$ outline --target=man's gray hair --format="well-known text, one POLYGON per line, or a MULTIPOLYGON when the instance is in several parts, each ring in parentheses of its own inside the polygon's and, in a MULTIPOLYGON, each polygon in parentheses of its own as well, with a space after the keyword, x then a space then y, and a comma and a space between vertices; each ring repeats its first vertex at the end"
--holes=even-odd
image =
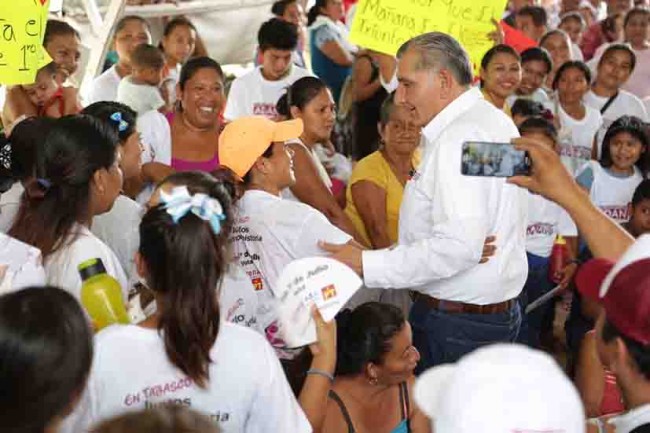
POLYGON ((415 68, 419 69, 427 69, 436 70, 445 69, 450 71, 459 84, 464 86, 469 85, 473 82, 472 64, 467 53, 457 40, 447 34, 439 32, 430 32, 415 37, 404 43, 399 49, 397 53, 398 58, 402 57, 408 49, 417 50, 420 56, 420 60, 415 68))

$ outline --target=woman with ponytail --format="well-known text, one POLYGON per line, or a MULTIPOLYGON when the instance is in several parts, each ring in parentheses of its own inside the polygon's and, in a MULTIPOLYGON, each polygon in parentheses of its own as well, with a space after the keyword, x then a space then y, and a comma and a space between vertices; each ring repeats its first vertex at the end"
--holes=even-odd
POLYGON ((411 433, 430 432, 428 421, 414 405, 411 398, 414 379, 413 373, 420 356, 413 344, 411 328, 400 309, 389 304, 370 302, 357 307, 354 311, 345 310, 337 316, 338 335, 336 376, 332 388, 322 433, 359 432, 392 433, 411 433))
POLYGON ((292 395, 274 351, 261 335, 223 320, 220 313, 217 289, 227 269, 230 256, 227 250, 232 220, 230 194, 220 185, 210 189, 209 193, 196 193, 187 187, 171 185, 159 191, 159 202, 149 208, 140 225, 141 244, 136 258, 137 270, 156 299, 157 312, 139 325, 114 325, 100 332, 95 339, 96 354, 89 379, 88 389, 78 409, 67 424, 67 432, 87 431, 92 424, 127 411, 170 405, 185 406, 206 414, 224 433, 311 432, 308 421, 292 395))

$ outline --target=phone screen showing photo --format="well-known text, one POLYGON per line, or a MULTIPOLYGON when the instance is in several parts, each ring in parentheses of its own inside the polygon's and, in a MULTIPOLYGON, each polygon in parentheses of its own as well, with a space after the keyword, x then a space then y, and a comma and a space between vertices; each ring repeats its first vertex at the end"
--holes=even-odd
POLYGON ((512 143, 476 142, 464 142, 462 148, 461 169, 461 173, 468 176, 491 177, 509 177, 517 175, 527 175, 530 171, 530 161, 525 151, 516 150, 512 143))

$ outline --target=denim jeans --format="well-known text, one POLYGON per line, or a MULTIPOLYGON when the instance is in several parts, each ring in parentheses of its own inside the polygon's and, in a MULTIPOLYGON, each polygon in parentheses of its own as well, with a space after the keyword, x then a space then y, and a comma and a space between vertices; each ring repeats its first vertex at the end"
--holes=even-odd
POLYGON ((549 260, 528 254, 529 265, 528 276, 523 289, 518 299, 520 303, 522 311, 522 320, 521 329, 517 341, 522 344, 535 348, 539 348, 540 344, 540 335, 544 329, 551 327, 552 323, 555 303, 551 300, 544 304, 538 307, 529 314, 525 314, 525 310, 528 305, 540 297, 553 289, 554 285, 548 278, 549 260))
POLYGON ((422 301, 416 301, 411 309, 409 320, 412 328, 414 346, 419 350, 421 359, 416 370, 417 374, 431 367, 441 364, 455 362, 464 355, 480 347, 499 342, 515 342, 519 331, 521 320, 521 312, 518 302, 509 311, 495 314, 484 314, 448 313, 440 310, 432 309, 422 301))

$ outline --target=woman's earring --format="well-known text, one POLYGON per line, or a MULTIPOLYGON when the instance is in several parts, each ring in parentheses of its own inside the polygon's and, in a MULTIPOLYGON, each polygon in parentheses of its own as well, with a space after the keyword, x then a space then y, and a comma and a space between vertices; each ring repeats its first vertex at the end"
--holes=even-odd
POLYGON ((379 380, 375 377, 373 376, 371 377, 370 377, 368 381, 369 381, 370 385, 374 385, 373 386, 377 385, 378 381, 379 380))

